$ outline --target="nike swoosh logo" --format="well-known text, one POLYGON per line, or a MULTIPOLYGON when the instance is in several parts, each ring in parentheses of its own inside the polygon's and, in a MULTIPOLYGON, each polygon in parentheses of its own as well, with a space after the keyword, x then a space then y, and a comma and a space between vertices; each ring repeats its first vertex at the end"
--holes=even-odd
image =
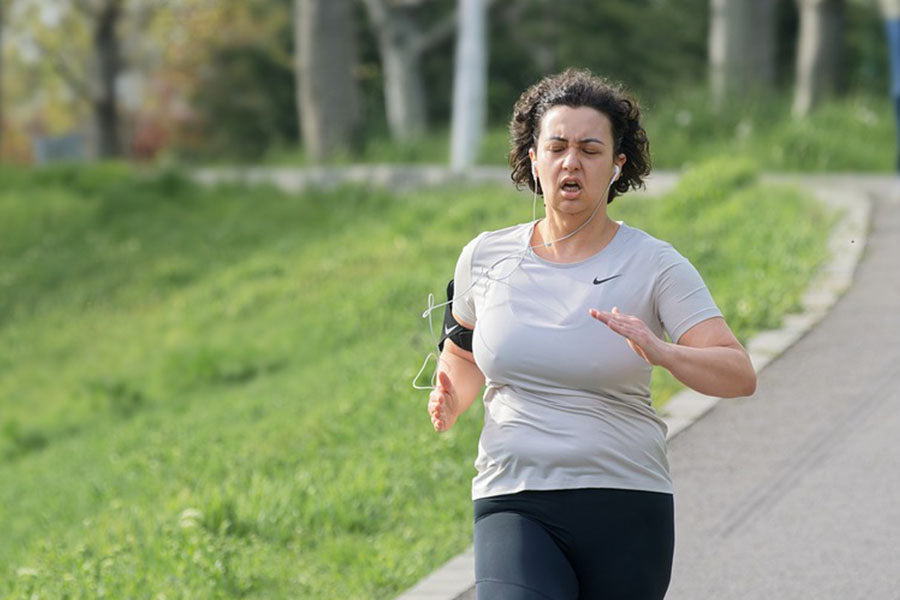
POLYGON ((460 326, 456 325, 454 326, 449 328, 445 327, 444 332, 444 336, 448 335, 457 328, 460 326))
POLYGON ((603 279, 594 278, 593 283, 593 284, 598 285, 621 276, 621 274, 617 274, 603 279))

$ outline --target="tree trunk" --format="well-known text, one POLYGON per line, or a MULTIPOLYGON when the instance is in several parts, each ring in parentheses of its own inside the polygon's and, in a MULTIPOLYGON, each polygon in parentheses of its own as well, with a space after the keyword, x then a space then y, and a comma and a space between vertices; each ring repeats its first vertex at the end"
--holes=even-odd
POLYGON ((93 39, 95 56, 97 63, 97 90, 93 105, 94 110, 97 151, 98 157, 105 158, 120 156, 119 123, 116 88, 115 84, 120 68, 120 60, 119 45, 116 28, 121 14, 121 0, 106 0, 98 12, 94 26, 93 39))
POLYGON ((775 78, 775 0, 711 0, 709 44, 710 83, 714 105, 721 106, 727 97, 745 96, 765 91, 773 86, 775 78))
POLYGON ((800 28, 796 60, 796 77, 793 106, 793 114, 798 117, 805 117, 826 96, 836 92, 839 81, 841 61, 843 53, 844 6, 843 0, 798 0, 800 11, 800 28))
POLYGON ((486 27, 487 7, 485 0, 460 0, 459 25, 456 47, 454 71, 454 85, 452 115, 451 168, 458 171, 472 166, 476 161, 485 126, 486 115, 487 59, 486 27))
POLYGON ((398 6, 390 7, 382 0, 363 0, 377 37, 384 77, 384 90, 387 120, 392 139, 399 141, 408 141, 422 136, 427 128, 426 97, 421 62, 422 54, 425 49, 421 45, 421 38, 414 16, 415 6, 398 6))
POLYGON ((356 43, 352 0, 295 0, 294 28, 297 81, 297 98, 302 139, 308 155, 314 161, 321 161, 352 150, 357 142, 359 119, 359 101, 354 72, 356 64, 356 43))

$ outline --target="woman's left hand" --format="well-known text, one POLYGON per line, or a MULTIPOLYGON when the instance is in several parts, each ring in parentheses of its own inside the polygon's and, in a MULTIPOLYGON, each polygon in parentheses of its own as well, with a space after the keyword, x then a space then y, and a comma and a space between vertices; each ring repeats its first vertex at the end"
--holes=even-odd
POLYGON ((620 313, 616 306, 610 311, 599 311, 595 309, 590 309, 590 315, 603 323, 613 331, 624 337, 633 351, 651 365, 660 365, 663 361, 666 343, 655 335, 639 317, 620 313))

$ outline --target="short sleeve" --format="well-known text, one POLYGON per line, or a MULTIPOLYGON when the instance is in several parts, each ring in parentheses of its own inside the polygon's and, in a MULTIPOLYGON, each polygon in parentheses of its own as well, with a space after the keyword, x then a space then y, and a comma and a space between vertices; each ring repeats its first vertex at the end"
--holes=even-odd
POLYGON ((657 278, 655 289, 655 298, 657 311, 661 323, 671 339, 676 343, 685 332, 695 325, 709 318, 723 316, 696 268, 670 245, 667 244, 661 253, 661 270, 657 278))
POLYGON ((468 324, 474 325, 477 319, 474 298, 474 285, 475 279, 472 272, 473 254, 479 238, 475 238, 463 247, 457 262, 454 274, 454 294, 452 306, 453 313, 468 324))

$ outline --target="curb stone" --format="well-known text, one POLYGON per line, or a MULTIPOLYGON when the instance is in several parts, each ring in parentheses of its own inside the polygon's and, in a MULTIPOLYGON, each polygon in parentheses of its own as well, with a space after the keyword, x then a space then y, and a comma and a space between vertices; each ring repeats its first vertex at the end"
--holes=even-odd
MULTIPOLYGON (((809 180, 780 176, 765 179, 774 181, 795 183, 807 188, 828 209, 839 212, 840 216, 830 235, 828 245, 831 258, 813 278, 803 295, 801 312, 784 316, 782 328, 759 332, 747 344, 747 351, 757 373, 796 342, 823 318, 841 295, 849 288, 855 270, 866 244, 872 208, 871 194, 859 189, 858 178, 848 179, 844 184, 831 178, 813 178, 809 180)), ((474 600, 474 551, 471 545, 466 550, 420 581, 412 588, 398 596, 395 600, 474 600)), ((660 413, 668 428, 667 440, 670 440, 689 427, 714 407, 720 399, 686 389, 671 398, 660 413)), ((654 185, 648 185, 650 193, 659 193, 672 186, 677 178, 666 176, 657 180, 654 185)))

